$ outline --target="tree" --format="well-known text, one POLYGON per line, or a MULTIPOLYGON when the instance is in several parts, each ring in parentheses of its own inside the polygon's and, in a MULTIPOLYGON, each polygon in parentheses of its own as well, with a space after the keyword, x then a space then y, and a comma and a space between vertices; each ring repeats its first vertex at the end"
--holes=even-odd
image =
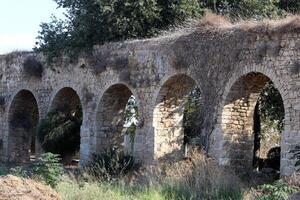
POLYGON ((298 0, 280 0, 278 4, 279 8, 283 9, 288 12, 291 13, 300 13, 300 1, 298 0))
POLYGON ((201 92, 199 88, 195 88, 188 94, 186 98, 183 119, 184 135, 185 135, 184 139, 184 143, 191 143, 193 139, 194 139, 198 136, 199 136, 198 130, 198 126, 199 122, 198 119, 200 111, 201 96, 201 92))
POLYGON ((283 101, 281 95, 272 82, 268 82, 261 93, 260 97, 258 101, 259 101, 261 117, 262 122, 268 123, 271 122, 276 130, 282 131, 284 126, 284 117, 285 113, 284 110, 283 101))
POLYGON ((198 1, 196 0, 107 0, 54 0, 59 6, 67 10, 65 21, 59 20, 54 17, 50 23, 42 23, 40 32, 38 36, 35 50, 45 52, 48 56, 48 61, 53 61, 54 58, 59 56, 63 53, 69 55, 69 57, 76 57, 79 53, 83 51, 87 52, 92 49, 93 45, 100 44, 110 41, 117 41, 132 38, 141 38, 153 36, 161 30, 177 23, 182 22, 186 19, 192 17, 196 17, 200 15, 202 10, 198 1))
POLYGON ((220 14, 226 15, 230 17, 231 19, 235 20, 252 18, 259 19, 267 17, 272 18, 272 17, 276 17, 282 14, 282 10, 278 7, 279 0, 207 0, 203 2, 204 6, 210 9, 214 12, 220 14))

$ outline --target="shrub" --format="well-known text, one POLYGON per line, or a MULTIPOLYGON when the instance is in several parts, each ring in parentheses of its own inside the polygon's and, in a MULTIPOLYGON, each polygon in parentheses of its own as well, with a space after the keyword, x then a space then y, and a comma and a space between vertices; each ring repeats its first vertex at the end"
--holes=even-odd
POLYGON ((105 149, 104 153, 98 154, 94 154, 91 162, 86 168, 89 174, 93 176, 102 180, 106 180, 108 181, 115 180, 125 174, 132 170, 134 166, 134 162, 133 157, 122 152, 118 151, 118 149, 116 148, 110 148, 106 150, 105 149))
POLYGON ((41 63, 38 61, 37 61, 35 57, 31 56, 27 58, 26 59, 23 64, 23 68, 25 73, 31 76, 38 77, 36 78, 41 78, 42 76, 43 71, 43 67, 41 63))
POLYGON ((49 185, 53 187, 61 180, 61 177, 63 173, 63 168, 61 164, 60 163, 60 159, 58 155, 50 153, 44 153, 46 154, 42 154, 37 163, 34 164, 34 172, 36 177, 37 175, 37 178, 49 185))
POLYGON ((18 166, 13 168, 12 167, 9 171, 9 174, 11 174, 15 176, 25 178, 29 178, 32 174, 32 172, 23 168, 24 167, 18 166))
POLYGON ((256 199, 261 200, 287 200, 291 194, 292 194, 298 191, 297 190, 290 186, 282 180, 278 180, 272 184, 265 184, 259 187, 258 189, 260 190, 258 195, 256 198, 256 199))

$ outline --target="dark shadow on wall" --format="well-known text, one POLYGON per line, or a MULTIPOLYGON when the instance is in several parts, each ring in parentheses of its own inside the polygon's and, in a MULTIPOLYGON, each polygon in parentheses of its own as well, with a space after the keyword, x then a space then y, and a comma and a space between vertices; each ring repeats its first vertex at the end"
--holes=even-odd
POLYGON ((8 148, 8 161, 10 162, 25 163, 30 161, 30 156, 35 156, 36 142, 36 130, 39 119, 38 105, 34 96, 30 91, 26 90, 21 90, 13 99, 9 111, 8 123, 9 123, 8 148))

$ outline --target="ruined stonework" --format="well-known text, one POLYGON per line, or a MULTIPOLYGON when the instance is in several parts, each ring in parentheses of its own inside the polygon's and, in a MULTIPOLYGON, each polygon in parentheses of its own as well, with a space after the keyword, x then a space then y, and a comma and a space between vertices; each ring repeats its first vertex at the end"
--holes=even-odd
POLYGON ((98 153, 112 145, 121 145, 123 131, 122 122, 124 109, 128 99, 132 94, 136 97, 140 118, 135 137, 134 152, 136 159, 146 164, 152 163, 165 158, 181 156, 183 139, 182 117, 183 113, 183 97, 197 86, 201 91, 201 104, 199 124, 202 128, 198 135, 206 139, 206 150, 222 164, 242 169, 251 167, 253 155, 253 115, 255 104, 262 89, 268 81, 272 81, 282 96, 285 112, 285 124, 281 142, 281 175, 290 175, 295 171, 294 163, 289 152, 296 144, 300 144, 300 21, 296 20, 285 24, 275 26, 267 25, 259 25, 252 27, 244 27, 235 26, 223 28, 202 26, 174 33, 158 38, 130 41, 119 43, 111 43, 95 47, 92 55, 82 57, 74 64, 63 58, 52 65, 47 65, 43 56, 32 53, 14 53, 0 56, 0 125, 0 152, 2 161, 23 161, 28 159, 28 146, 31 140, 31 132, 35 131, 38 120, 43 119, 51 107, 63 104, 82 105, 83 119, 81 130, 80 160, 82 165, 88 162, 93 153, 98 153), (28 57, 35 58, 44 67, 41 76, 25 72, 24 63, 28 57))

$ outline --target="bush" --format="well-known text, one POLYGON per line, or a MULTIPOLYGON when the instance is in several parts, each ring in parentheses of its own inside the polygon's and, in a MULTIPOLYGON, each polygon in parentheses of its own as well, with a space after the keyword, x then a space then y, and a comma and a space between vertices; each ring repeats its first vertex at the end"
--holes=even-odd
POLYGON ((111 148, 106 150, 105 149, 104 153, 98 154, 94 154, 91 162, 86 168, 89 174, 93 176, 102 180, 110 181, 115 180, 119 178, 127 173, 134 168, 134 160, 132 156, 124 154, 123 152, 119 152, 117 148, 111 148))
POLYGON ((23 168, 24 167, 18 166, 13 168, 12 167, 9 171, 9 174, 11 174, 15 176, 25 178, 29 178, 32 174, 32 172, 23 168))
POLYGON ((37 61, 35 57, 31 56, 27 58, 26 59, 23 64, 23 68, 25 73, 31 76, 38 77, 36 78, 41 78, 42 76, 43 71, 43 67, 41 63, 38 61, 37 61))
POLYGON ((297 190, 290 186, 282 180, 278 180, 272 184, 267 184, 263 185, 258 188, 260 193, 259 194, 256 198, 256 199, 261 200, 287 200, 289 197, 291 195, 296 192, 297 192, 297 190))
POLYGON ((33 170, 35 174, 33 175, 37 176, 37 178, 49 185, 53 187, 61 180, 61 177, 63 173, 63 168, 61 164, 60 163, 60 159, 58 155, 50 153, 44 153, 46 154, 42 154, 37 163, 34 164, 34 170, 33 170))

